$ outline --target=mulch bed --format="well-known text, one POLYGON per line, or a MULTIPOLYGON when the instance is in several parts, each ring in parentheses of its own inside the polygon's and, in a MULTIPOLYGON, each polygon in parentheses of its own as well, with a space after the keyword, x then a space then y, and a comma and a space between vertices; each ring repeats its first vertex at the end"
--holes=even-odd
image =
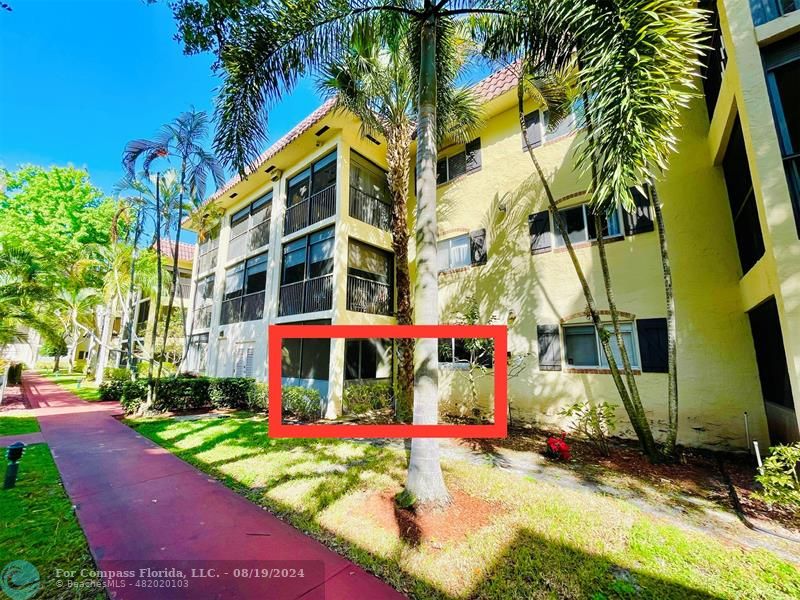
MULTIPOLYGON (((707 450, 680 448, 678 462, 653 464, 643 455, 635 441, 613 438, 610 442, 610 456, 602 456, 587 442, 567 436, 567 441, 571 447, 573 459, 572 463, 562 465, 583 476, 591 476, 591 469, 596 467, 609 472, 642 480, 664 491, 693 495, 712 501, 728 509, 732 508, 728 491, 719 469, 719 462, 721 458, 739 497, 743 512, 748 518, 760 520, 767 528, 770 521, 800 535, 800 511, 769 505, 751 496, 758 489, 755 481, 756 467, 753 458, 740 454, 717 453, 707 450)), ((499 448, 522 452, 535 452, 543 457, 547 438, 555 433, 531 428, 509 430, 507 439, 480 440, 474 439, 464 441, 477 449, 488 451, 499 448)))
POLYGON ((26 410, 31 408, 24 396, 24 395, 20 386, 7 386, 5 392, 2 402, 0 405, 0 413, 15 410, 26 410))
POLYGON ((369 495, 364 504, 364 513, 381 527, 397 536, 408 544, 416 546, 422 543, 429 543, 435 547, 447 541, 461 539, 490 523, 491 519, 504 512, 502 504, 494 503, 469 495, 457 488, 450 489, 452 503, 445 508, 422 510, 399 508, 394 500, 396 491, 387 490, 369 495))

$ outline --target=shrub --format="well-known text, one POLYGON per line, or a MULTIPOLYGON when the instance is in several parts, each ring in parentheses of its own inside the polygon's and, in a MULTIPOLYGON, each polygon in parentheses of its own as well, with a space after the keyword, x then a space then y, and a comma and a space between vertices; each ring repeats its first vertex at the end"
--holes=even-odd
POLYGON ((566 434, 562 433, 560 437, 552 436, 548 438, 546 454, 551 458, 559 460, 567 461, 571 460, 571 455, 570 446, 566 443, 565 438, 566 434))
POLYGON ((131 371, 126 368, 120 367, 109 367, 104 370, 103 377, 103 381, 118 381, 123 382, 131 380, 132 376, 131 371))
POLYGON ((209 388, 209 396, 211 404, 215 407, 220 408, 247 408, 249 405, 249 395, 256 384, 255 380, 248 378, 242 378, 232 377, 230 378, 216 378, 211 381, 209 388))
POLYGON ((289 386, 282 389, 282 407, 285 413, 293 416, 302 421, 308 421, 320 417, 321 398, 320 394, 316 389, 297 386, 289 386))
POLYGON ((268 411, 269 401, 268 385, 265 383, 255 382, 248 392, 247 401, 247 405, 248 409, 257 412, 264 412, 268 411))
POLYGON ((120 401, 123 396, 123 387, 126 382, 117 380, 112 380, 108 381, 104 381, 99 388, 99 396, 101 401, 120 401))
POLYGON ((147 380, 137 380, 135 381, 127 381, 122 384, 122 392, 120 400, 122 408, 126 414, 130 414, 136 412, 140 405, 147 397, 147 380))
POLYGON ((607 402, 596 404, 586 401, 584 402, 577 402, 561 411, 560 415, 573 418, 571 431, 586 438, 593 447, 601 454, 605 456, 609 455, 608 437, 616 427, 616 420, 615 407, 607 402))
POLYGON ((798 463, 800 463, 800 441, 790 445, 780 445, 770 448, 770 454, 764 461, 762 471, 755 477, 764 489, 754 495, 770 504, 778 504, 790 507, 800 508, 800 480, 798 480, 798 463))
POLYGON ((387 408, 393 405, 392 387, 389 383, 383 382, 371 382, 367 383, 356 383, 347 385, 344 389, 343 394, 343 400, 347 413, 358 414, 362 414, 371 410, 377 410, 387 408))
POLYGON ((153 406, 153 410, 180 412, 205 408, 211 406, 211 399, 209 395, 209 390, 212 379, 203 377, 193 378, 171 378, 161 378, 158 387, 158 397, 153 406))

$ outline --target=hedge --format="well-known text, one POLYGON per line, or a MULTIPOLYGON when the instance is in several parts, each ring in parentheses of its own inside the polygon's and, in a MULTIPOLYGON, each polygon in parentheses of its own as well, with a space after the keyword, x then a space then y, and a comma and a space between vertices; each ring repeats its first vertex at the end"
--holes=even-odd
MULTIPOLYGON (((187 377, 168 377, 159 379, 158 400, 152 405, 152 410, 158 412, 181 412, 214 407, 219 408, 248 409, 255 411, 266 411, 268 407, 268 389, 267 385, 248 378, 187 377)), ((107 373, 111 377, 100 386, 101 400, 118 400, 127 414, 135 413, 142 402, 146 400, 148 388, 146 379, 128 380, 129 374, 126 370, 126 380, 119 380, 120 373, 107 373)))
POLYGON ((290 386, 282 388, 281 394, 282 411, 302 421, 308 421, 316 419, 321 416, 321 396, 318 390, 299 386, 290 386))

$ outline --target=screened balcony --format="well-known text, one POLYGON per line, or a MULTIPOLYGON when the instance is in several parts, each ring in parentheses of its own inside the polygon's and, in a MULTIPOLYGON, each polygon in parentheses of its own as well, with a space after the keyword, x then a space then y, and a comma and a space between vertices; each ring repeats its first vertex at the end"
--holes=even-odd
POLYGON ((333 263, 334 229, 330 227, 284 244, 282 261, 281 284, 279 295, 279 316, 285 316, 330 310, 332 306, 333 290, 333 263))
POLYGON ((354 240, 350 240, 348 250, 347 303, 347 309, 352 311, 384 315, 392 315, 394 302, 393 293, 393 254, 354 240))
POLYGON ((284 218, 284 235, 291 234, 334 215, 336 208, 336 153, 332 152, 289 180, 287 195, 287 206, 284 218))
POLYGON ((351 153, 349 205, 349 215, 354 218, 385 231, 391 231, 391 209, 387 185, 386 173, 368 160, 355 153, 351 153))

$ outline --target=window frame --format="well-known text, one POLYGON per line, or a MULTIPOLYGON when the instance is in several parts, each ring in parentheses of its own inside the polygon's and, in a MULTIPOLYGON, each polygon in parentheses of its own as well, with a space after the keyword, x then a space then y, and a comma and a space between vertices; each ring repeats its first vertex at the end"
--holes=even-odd
POLYGON ((460 178, 481 170, 483 161, 479 158, 476 167, 469 168, 470 161, 468 155, 471 152, 477 152, 479 157, 482 149, 480 142, 481 138, 477 137, 469 142, 457 146, 459 150, 454 152, 452 151, 443 156, 438 157, 436 165, 436 173, 437 187, 445 185, 460 178), (450 175, 450 161, 463 155, 464 168, 463 172, 453 176, 450 175), (444 179, 440 179, 440 171, 439 167, 443 162, 445 169, 444 179), (477 148, 472 151, 468 150, 468 146, 475 144, 477 141, 477 148))
POLYGON ((472 266, 471 251, 471 240, 469 232, 461 234, 437 241, 437 265, 438 273, 444 273, 472 266), (456 240, 462 240, 462 239, 466 241, 466 264, 453 266, 450 259, 452 255, 452 242, 456 240), (448 244, 448 266, 444 269, 439 263, 440 245, 446 243, 448 244))
MULTIPOLYGON (((559 213, 578 208, 582 209, 584 239, 580 240, 571 240, 573 245, 590 243, 594 243, 598 240, 596 230, 594 237, 590 237, 590 224, 589 203, 582 203, 580 204, 559 208, 559 213)), ((602 235, 604 240, 610 240, 621 239, 625 237, 625 232, 623 224, 624 215, 621 207, 616 207, 611 214, 616 214, 618 233, 606 235, 602 235)), ((551 213, 549 213, 551 228, 551 235, 550 237, 553 249, 564 248, 566 247, 562 236, 555 223, 555 216, 551 213)))
POLYGON ((217 253, 219 248, 220 234, 221 232, 219 227, 217 227, 210 232, 208 237, 202 242, 198 244, 198 275, 209 273, 213 272, 216 268, 216 263, 209 259, 209 268, 203 270, 200 268, 203 264, 203 259, 207 256, 217 253))
POLYGON ((334 183, 320 189, 316 189, 315 180, 315 176, 318 170, 328 166, 332 161, 334 165, 338 162, 337 150, 335 147, 328 153, 304 167, 300 169, 293 175, 287 179, 286 186, 286 210, 307 201, 317 193, 337 183, 338 173, 335 165, 334 168, 334 183), (308 195, 297 202, 291 203, 291 189, 303 181, 307 181, 308 191, 308 195))
POLYGON ((330 226, 311 232, 300 237, 284 243, 282 248, 281 259, 280 286, 292 285, 320 277, 328 276, 333 274, 333 256, 325 259, 331 262, 331 272, 317 277, 310 277, 311 259, 311 248, 316 245, 320 245, 329 240, 335 245, 336 234, 334 226, 330 226), (285 283, 285 261, 287 254, 302 251, 304 252, 303 267, 303 276, 300 280, 285 283), (312 236, 329 232, 330 236, 311 242, 312 236), (299 246, 287 252, 288 247, 298 244, 298 242, 303 242, 302 248, 299 246))
POLYGON ((247 256, 269 246, 269 235, 268 233, 266 243, 253 249, 249 248, 250 235, 253 230, 264 222, 271 222, 272 205, 273 197, 273 190, 271 189, 231 215, 229 221, 229 227, 228 260, 232 260, 247 256), (245 240, 242 252, 234 256, 230 256, 230 249, 234 247, 234 242, 238 242, 239 238, 244 238, 245 240), (254 216, 262 210, 266 211, 267 215, 260 222, 255 222, 254 216), (234 234, 234 227, 246 221, 247 225, 241 231, 234 234))
MULTIPOLYGON (((609 371, 609 366, 601 345, 597 331, 593 324, 579 323, 570 323, 561 325, 562 364, 568 370, 598 370, 609 371), (590 365, 576 365, 569 362, 568 356, 569 352, 567 331, 570 329, 585 328, 590 327, 593 334, 597 359, 596 364, 590 365)), ((634 371, 642 372, 641 360, 636 320, 619 322, 623 335, 627 332, 630 336, 632 352, 628 352, 631 366, 634 371)), ((613 323, 603 323, 604 328, 610 332, 612 345, 617 343, 613 333, 613 323)))
POLYGON ((227 325, 235 323, 254 321, 264 319, 264 309, 262 301, 260 317, 244 319, 246 299, 262 294, 266 300, 267 270, 270 252, 266 251, 250 257, 227 268, 225 272, 225 285, 221 302, 220 325, 227 325), (264 281, 262 289, 254 291, 247 290, 249 269, 260 266, 264 264, 264 281), (239 289, 228 295, 227 286, 229 273, 236 274, 241 273, 241 283, 239 289), (228 303, 239 299, 235 317, 227 319, 225 308, 228 303))
MULTIPOLYGON (((215 273, 213 272, 203 277, 199 278, 195 284, 192 315, 194 327, 198 321, 198 317, 201 312, 210 310, 214 304, 215 273), (210 293, 207 297, 204 293, 198 299, 198 293, 203 285, 207 291, 209 282, 210 282, 210 293)), ((209 323, 208 327, 203 327, 200 329, 206 329, 210 328, 210 323, 211 319, 209 318, 209 323)))

